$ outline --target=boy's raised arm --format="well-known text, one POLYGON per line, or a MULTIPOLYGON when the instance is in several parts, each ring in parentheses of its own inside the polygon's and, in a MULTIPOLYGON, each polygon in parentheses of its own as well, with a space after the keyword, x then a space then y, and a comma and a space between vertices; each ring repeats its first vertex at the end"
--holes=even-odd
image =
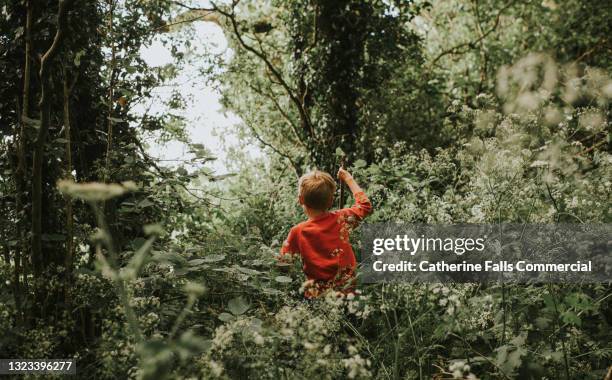
POLYGON ((363 191, 353 178, 351 174, 343 168, 340 168, 338 172, 338 176, 341 181, 345 182, 353 194, 355 194, 359 192, 363 192, 363 191))
POLYGON ((372 206, 369 200, 361 188, 356 182, 350 173, 341 167, 338 172, 338 176, 340 180, 344 182, 348 186, 352 193, 355 199, 355 205, 348 209, 347 210, 361 219, 365 218, 366 216, 370 214, 372 210, 372 206))

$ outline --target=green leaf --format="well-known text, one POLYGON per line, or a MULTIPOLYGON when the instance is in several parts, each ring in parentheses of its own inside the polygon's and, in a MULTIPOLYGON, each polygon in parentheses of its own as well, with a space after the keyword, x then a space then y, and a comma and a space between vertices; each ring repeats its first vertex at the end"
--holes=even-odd
POLYGON ((219 319, 224 322, 227 322, 232 321, 236 318, 233 315, 226 312, 223 312, 218 315, 218 319, 219 319))
POLYGON ((555 303, 553 299, 553 296, 549 294, 544 294, 543 297, 542 297, 546 307, 545 306, 545 310, 554 311, 555 309, 555 303))
POLYGON ((243 314, 248 310, 250 306, 248 302, 244 297, 240 296, 232 299, 228 302, 227 309, 228 310, 234 315, 239 315, 243 314))
POLYGON ((499 367, 503 366, 507 359, 508 355, 508 345, 504 345, 497 348, 496 349, 497 352, 496 361, 497 366, 499 367))
POLYGON ((274 295, 278 295, 283 293, 283 292, 277 289, 271 288, 262 288, 262 292, 266 294, 274 295))
POLYGON ((550 359, 555 362, 560 363, 562 362, 563 356, 563 352, 561 351, 555 351, 550 355, 550 359))
POLYGON ((261 272, 253 269, 237 266, 239 267, 237 267, 238 271, 239 271, 245 274, 252 275, 257 275, 261 274, 261 272))
POLYGON ((205 148, 203 144, 197 143, 193 143, 188 145, 194 150, 205 150, 205 148))
POLYGON ((517 347, 521 347, 525 345, 526 340, 527 336, 525 333, 520 333, 522 334, 518 335, 511 340, 510 342, 517 347))
POLYGON ((362 159, 358 159, 353 163, 353 167, 356 169, 362 168, 366 166, 368 166, 367 165, 366 161, 362 159))
POLYGON ((581 319, 577 314, 570 310, 567 310, 561 314, 561 318, 563 322, 569 324, 577 326, 581 326, 581 319))
POLYGON ((85 52, 84 50, 80 50, 75 54, 74 61, 74 65, 78 67, 79 66, 80 66, 82 56, 86 53, 85 52))
POLYGON ((293 280, 289 277, 287 276, 277 276, 276 278, 275 276, 275 281, 279 282, 280 283, 291 283, 292 281, 293 280))
POLYGON ((521 356, 522 357, 526 352, 525 350, 521 348, 517 348, 517 349, 513 351, 509 354, 506 362, 503 367, 504 368, 506 369, 505 373, 511 373, 513 374, 520 366, 522 362, 521 356))
POLYGON ((163 253, 159 253, 154 255, 152 258, 154 261, 162 263, 171 263, 177 265, 185 265, 187 261, 184 257, 174 252, 167 252, 163 253))
POLYGON ((190 260, 189 263, 190 266, 197 266, 202 264, 206 262, 206 260, 204 259, 192 259, 194 260, 190 260))
POLYGON ((209 263, 219 262, 224 260, 226 256, 227 255, 221 254, 212 254, 214 255, 209 255, 203 258, 204 262, 209 263))
POLYGON ((506 375, 513 375, 516 369, 520 366, 522 361, 521 357, 526 351, 521 348, 513 350, 510 345, 505 345, 497 348, 497 354, 496 361, 499 368, 501 368, 506 375))
POLYGON ((572 293, 565 297, 565 302, 570 306, 578 310, 583 310, 587 311, 591 310, 595 310, 595 306, 592 299, 587 295, 583 293, 572 293))
POLYGON ((179 268, 174 271, 174 275, 177 276, 183 276, 192 271, 193 268, 179 268))
POLYGON ((232 268, 226 267, 216 267, 218 268, 214 268, 213 271, 228 273, 234 273, 234 270, 232 268))
POLYGON ((136 237, 138 238, 133 239, 130 243, 131 248, 135 251, 142 247, 143 245, 146 241, 147 240, 141 237, 136 237))
POLYGON ((146 198, 144 199, 138 203, 138 207, 141 208, 145 208, 150 207, 154 205, 155 204, 148 199, 146 198))
POLYGON ((547 328, 550 324, 551 320, 549 318, 543 317, 539 317, 535 319, 535 326, 539 329, 543 329, 547 328))

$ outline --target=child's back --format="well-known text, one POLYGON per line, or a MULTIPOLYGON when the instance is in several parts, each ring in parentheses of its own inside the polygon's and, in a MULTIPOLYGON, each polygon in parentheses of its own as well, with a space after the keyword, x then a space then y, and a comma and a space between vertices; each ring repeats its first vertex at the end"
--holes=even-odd
POLYGON ((316 171, 303 176, 300 180, 300 192, 299 199, 309 219, 293 227, 281 250, 281 255, 290 254, 300 254, 303 264, 304 273, 313 285, 306 289, 305 296, 309 298, 316 297, 323 291, 330 288, 338 290, 351 290, 356 264, 355 256, 349 241, 349 233, 358 223, 371 212, 372 207, 367 197, 355 182, 349 173, 342 169, 338 172, 341 180, 345 181, 353 193, 356 203, 353 207, 329 212, 327 210, 333 201, 333 194, 335 190, 335 183, 329 174, 316 171))

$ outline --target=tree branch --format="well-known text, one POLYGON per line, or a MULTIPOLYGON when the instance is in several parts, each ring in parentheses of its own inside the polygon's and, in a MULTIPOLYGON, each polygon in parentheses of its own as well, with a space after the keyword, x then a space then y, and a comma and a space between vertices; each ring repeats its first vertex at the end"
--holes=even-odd
POLYGON ((111 46, 111 58, 109 64, 110 76, 108 92, 107 119, 108 117, 107 126, 107 145, 104 170, 104 183, 108 178, 110 166, 110 156, 112 148, 113 132, 113 119, 114 93, 115 80, 116 64, 116 47, 114 39, 113 26, 113 18, 115 7, 115 0, 109 0, 109 12, 108 31, 110 38, 109 38, 111 46))
POLYGON ((480 81, 478 87, 479 94, 482 90, 485 82, 487 78, 487 72, 488 58, 486 52, 484 48, 484 33, 482 29, 481 22, 480 12, 479 7, 479 0, 473 0, 474 4, 474 10, 476 21, 475 20, 477 30, 481 39, 479 40, 480 48, 481 63, 480 68, 480 81))
POLYGON ((300 135, 296 124, 282 108, 278 102, 278 101, 272 94, 262 90, 249 83, 248 85, 252 90, 258 94, 267 98, 273 103, 275 107, 281 115, 290 126, 295 135, 297 141, 302 147, 306 147, 305 143, 302 141, 302 137, 300 135))
POLYGON ((270 143, 266 142, 258 133, 251 123, 245 120, 245 124, 249 127, 252 132, 253 136, 263 145, 268 147, 280 156, 287 159, 293 167, 295 171, 297 176, 300 177, 302 173, 301 167, 294 161, 290 155, 281 151, 270 143))
POLYGON ((298 110, 302 123, 311 134, 313 139, 314 138, 311 120, 305 108, 299 98, 289 84, 285 80, 280 72, 270 61, 264 52, 258 50, 247 44, 239 30, 237 21, 234 13, 235 1, 232 5, 232 9, 231 13, 225 11, 213 4, 214 9, 225 17, 230 21, 233 32, 240 45, 246 50, 250 52, 262 60, 269 71, 283 88, 298 110))
POLYGON ((462 43, 455 46, 442 52, 437 56, 433 59, 430 65, 435 65, 437 61, 446 55, 451 54, 456 54, 458 49, 465 47, 471 47, 478 43, 484 39, 496 30, 499 24, 502 14, 516 2, 515 0, 511 0, 503 7, 499 10, 495 18, 494 25, 486 32, 482 34, 476 39, 472 41, 462 43))
POLYGON ((170 27, 191 22, 198 21, 211 22, 216 24, 221 27, 222 27, 218 17, 216 16, 215 11, 203 8, 188 8, 191 10, 186 13, 199 15, 188 19, 181 19, 181 16, 185 16, 185 14, 180 15, 176 18, 179 20, 168 24, 164 24, 153 30, 153 32, 160 31, 166 32, 170 31, 170 27))

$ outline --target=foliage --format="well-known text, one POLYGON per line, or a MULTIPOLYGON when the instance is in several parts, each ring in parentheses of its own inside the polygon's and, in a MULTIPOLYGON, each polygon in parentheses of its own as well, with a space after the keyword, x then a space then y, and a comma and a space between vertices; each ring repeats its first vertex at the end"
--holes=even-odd
MULTIPOLYGON (((315 165, 332 171, 346 153, 348 167, 373 201, 375 212, 369 221, 402 221, 414 223, 610 223, 610 188, 612 165, 609 116, 612 91, 607 50, 609 9, 575 0, 562 5, 552 2, 452 1, 432 4, 419 1, 262 2, 256 1, 214 5, 210 10, 164 1, 108 1, 74 3, 67 13, 66 34, 47 78, 36 77, 37 55, 47 49, 58 26, 58 1, 10 3, 0 8, 0 211, 0 329, 0 356, 17 358, 74 357, 82 378, 434 378, 438 379, 559 378, 602 379, 611 358, 612 299, 609 284, 556 284, 517 286, 498 284, 380 284, 360 286, 357 295, 339 296, 332 293, 311 302, 301 299, 303 276, 300 262, 278 264, 275 256, 290 227, 304 218, 296 199, 296 176, 315 165), (242 117, 242 139, 260 144, 268 156, 254 163, 234 154, 235 176, 216 176, 203 165, 213 159, 202 144, 190 144, 200 169, 166 168, 147 155, 145 137, 158 132, 161 140, 186 139, 180 115, 138 115, 132 107, 153 97, 153 88, 173 78, 187 60, 181 52, 173 50, 175 62, 159 70, 148 67, 138 54, 157 35, 188 24, 186 20, 214 22, 223 28, 234 52, 229 63, 210 56, 201 70, 221 88, 225 107, 242 117), (44 145, 42 244, 46 253, 40 273, 33 268, 32 156, 44 111, 37 106, 43 80, 50 84, 49 129, 44 145), (33 61, 29 83, 25 78, 27 59, 33 61), (554 47, 552 54, 532 53, 554 47), (34 21, 28 28, 28 8, 34 21), (34 51, 25 52, 28 39, 34 51)), ((163 36, 169 45, 191 38, 187 29, 163 36)), ((185 106, 179 93, 167 105, 173 111, 185 106)), ((352 243, 360 257, 358 230, 352 243)))

